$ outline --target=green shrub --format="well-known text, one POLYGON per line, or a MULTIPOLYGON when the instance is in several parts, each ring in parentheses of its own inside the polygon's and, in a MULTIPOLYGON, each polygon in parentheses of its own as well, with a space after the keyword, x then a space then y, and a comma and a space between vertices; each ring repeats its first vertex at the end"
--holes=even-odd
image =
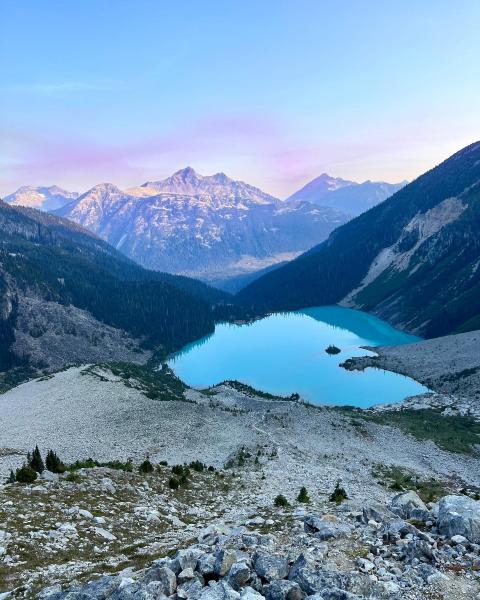
POLYGON ((286 507, 290 506, 289 502, 288 501, 284 495, 280 494, 279 493, 274 500, 274 506, 279 507, 286 507))
POLYGON ((75 473, 77 472, 70 471, 65 478, 66 481, 73 483, 79 483, 81 480, 82 479, 79 474, 75 473))
POLYGON ((340 505, 343 501, 348 499, 348 495, 343 487, 340 487, 340 483, 338 481, 334 490, 330 496, 330 501, 335 502, 340 505))
POLYGON ((190 475, 190 471, 187 465, 174 465, 171 470, 173 475, 176 475, 185 479, 189 477, 190 475))
POLYGON ((307 490, 303 485, 299 492, 297 499, 298 502, 305 503, 309 503, 310 501, 307 490))
POLYGON ((37 478, 37 471, 27 464, 24 464, 21 468, 17 469, 16 474, 16 481, 22 483, 33 483, 37 478))
POLYGON ((175 477, 170 477, 168 482, 169 488, 173 490, 177 490, 178 489, 180 485, 179 480, 175 477))
POLYGON ((191 469, 197 472, 202 472, 206 467, 201 461, 197 460, 196 461, 192 461, 189 466, 191 469))
POLYGON ((145 473, 143 474, 151 473, 155 470, 152 464, 149 459, 146 459, 140 464, 139 469, 140 473, 145 473))

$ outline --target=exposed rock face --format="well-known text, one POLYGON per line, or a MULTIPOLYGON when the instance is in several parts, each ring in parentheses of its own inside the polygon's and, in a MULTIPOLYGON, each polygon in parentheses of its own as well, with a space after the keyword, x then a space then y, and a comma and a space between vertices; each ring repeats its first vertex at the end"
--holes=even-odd
POLYGON ((110 183, 97 185, 57 213, 85 226, 105 239, 122 252, 148 268, 209 279, 215 279, 256 270, 293 257, 324 239, 334 228, 348 220, 347 214, 334 208, 322 208, 303 201, 285 203, 248 184, 230 179, 222 173, 211 176, 202 176, 187 168, 162 181, 148 182, 142 186, 125 192, 110 183))
POLYGON ((461 496, 447 496, 442 498, 439 504, 438 519, 438 528, 440 533, 451 538, 458 535, 463 536, 471 542, 476 544, 480 544, 480 501, 475 501, 470 498, 461 496))
POLYGON ((12 346, 12 351, 18 359, 28 356, 30 364, 43 369, 52 370, 60 369, 67 364, 73 364, 79 362, 94 362, 123 361, 135 363, 145 363, 152 353, 140 348, 140 341, 133 338, 124 332, 100 322, 87 312, 73 306, 65 306, 55 302, 49 302, 35 297, 19 296, 15 332, 15 340, 12 346))

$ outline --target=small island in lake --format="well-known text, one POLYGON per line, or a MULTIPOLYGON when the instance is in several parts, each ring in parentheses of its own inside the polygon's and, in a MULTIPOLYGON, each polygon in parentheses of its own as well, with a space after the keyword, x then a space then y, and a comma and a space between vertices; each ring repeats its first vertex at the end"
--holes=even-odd
POLYGON ((333 345, 329 345, 325 350, 328 354, 334 355, 339 353, 342 351, 337 346, 333 345))

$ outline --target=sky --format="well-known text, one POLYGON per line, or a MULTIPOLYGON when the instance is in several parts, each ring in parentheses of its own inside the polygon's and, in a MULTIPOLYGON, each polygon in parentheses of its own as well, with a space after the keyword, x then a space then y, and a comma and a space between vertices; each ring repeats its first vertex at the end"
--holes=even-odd
POLYGON ((323 172, 353 180, 411 180, 466 145, 480 138, 480 4, 479 0, 376 1, 372 0, 195 0, 0 0, 0 196, 11 192, 22 185, 58 185, 81 192, 104 180, 126 187, 165 177, 188 165, 205 175, 221 171, 282 198, 323 172))

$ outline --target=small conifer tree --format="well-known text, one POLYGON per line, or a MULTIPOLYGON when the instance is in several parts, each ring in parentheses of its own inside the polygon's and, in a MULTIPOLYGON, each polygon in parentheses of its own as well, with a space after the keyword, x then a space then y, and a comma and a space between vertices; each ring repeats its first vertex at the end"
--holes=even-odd
POLYGON ((62 473, 65 471, 65 467, 63 463, 58 456, 53 450, 49 450, 47 453, 45 462, 47 470, 48 470, 54 473, 62 473))
POLYGON ((16 478, 15 474, 13 470, 10 470, 10 474, 7 480, 7 483, 15 483, 16 479, 16 478))
POLYGON ((27 456, 28 465, 35 471, 40 474, 45 470, 45 466, 39 450, 38 445, 36 445, 35 448, 31 454, 29 453, 27 456))
POLYGON ((348 499, 348 496, 344 488, 340 486, 340 482, 337 482, 336 486, 333 492, 330 497, 330 501, 335 502, 340 505, 343 501, 348 499))
POLYGON ((309 503, 310 501, 306 487, 302 486, 302 488, 301 488, 297 498, 297 501, 303 503, 309 503))
POLYGON ((289 503, 285 496, 281 494, 277 495, 274 501, 274 505, 277 507, 288 507, 289 505, 289 503))

